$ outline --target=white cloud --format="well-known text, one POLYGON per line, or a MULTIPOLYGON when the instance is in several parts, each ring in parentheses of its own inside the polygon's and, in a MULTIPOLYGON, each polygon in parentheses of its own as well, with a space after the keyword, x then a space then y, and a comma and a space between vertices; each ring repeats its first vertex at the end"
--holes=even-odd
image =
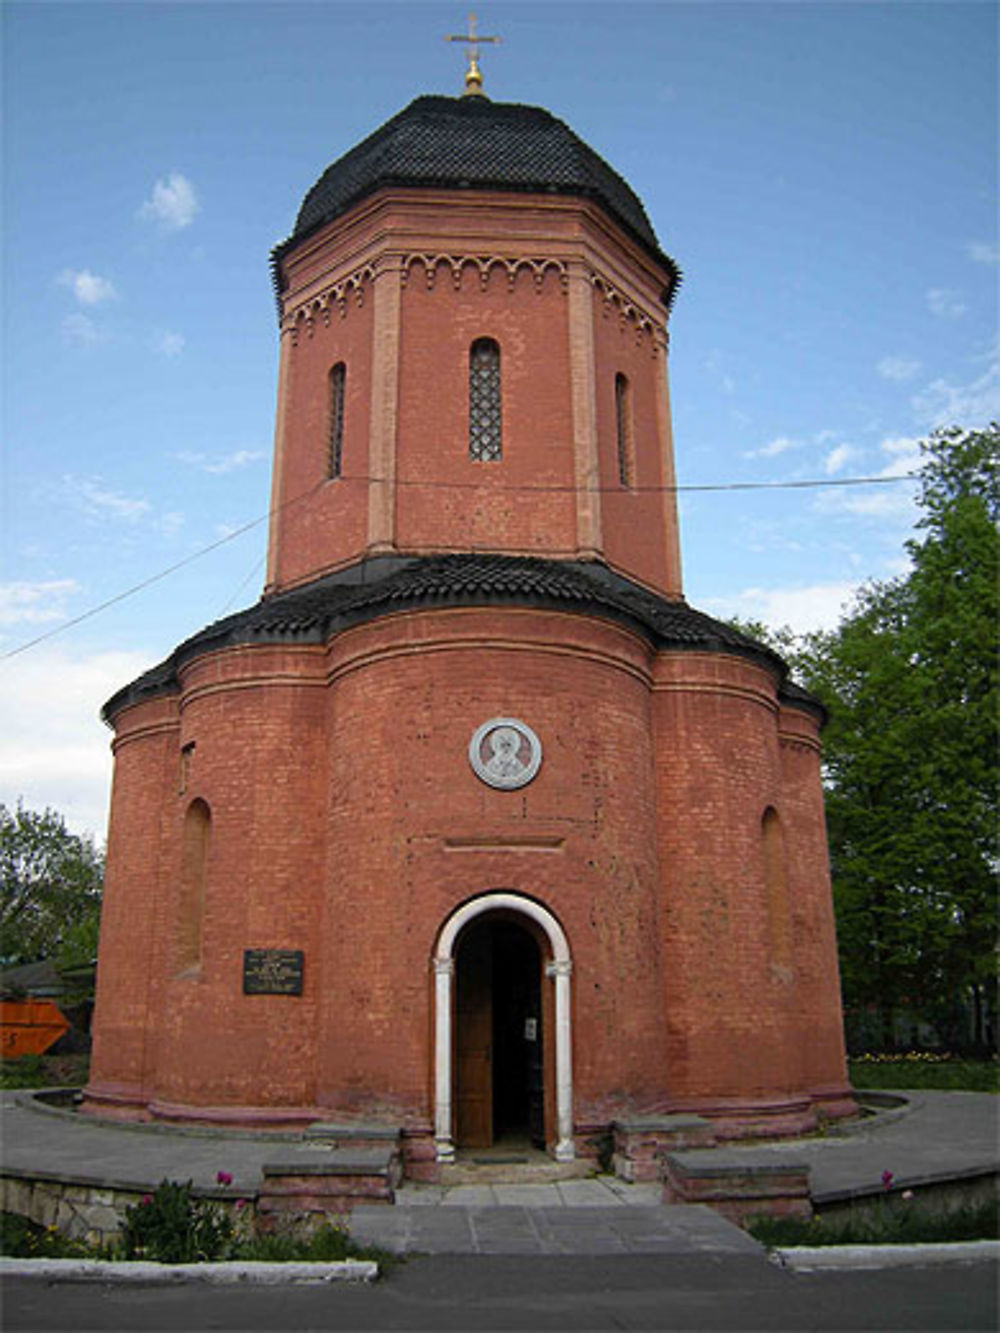
POLYGON ((166 180, 157 180, 150 198, 143 203, 138 214, 141 219, 153 222, 165 230, 172 231, 180 230, 191 224, 200 207, 194 188, 189 180, 180 173, 172 172, 166 180))
POLYGON ((888 380, 902 382, 913 378, 921 370, 921 363, 917 360, 909 359, 902 357, 889 356, 882 359, 877 366, 877 371, 880 376, 888 380))
POLYGON ((51 807, 63 814, 74 833, 90 833, 103 842, 106 830, 111 771, 110 734, 99 718, 100 707, 110 696, 151 664, 149 658, 134 652, 75 653, 49 646, 31 650, 0 665, 0 800, 11 806, 20 798, 32 809, 51 807))
POLYGON ((164 535, 168 537, 174 536, 183 526, 185 521, 184 514, 179 511, 170 511, 163 514, 158 520, 156 524, 157 529, 164 535))
POLYGON ((169 358, 174 358, 181 355, 186 345, 186 339, 182 334, 164 330, 156 333, 153 338, 153 346, 156 351, 169 358))
POLYGON ((916 515, 914 500, 915 484, 902 481, 894 482, 888 479, 903 478, 918 470, 920 463, 919 439, 911 437, 886 437, 880 447, 889 460, 883 467, 872 475, 887 481, 873 485, 833 488, 819 493, 813 502, 815 512, 826 514, 847 514, 880 521, 893 520, 905 523, 914 519, 916 515))
POLYGON ((84 508, 94 516, 103 517, 110 516, 132 523, 136 522, 152 510, 150 502, 144 498, 133 498, 105 488, 99 479, 81 479, 65 474, 63 481, 64 488, 73 496, 83 501, 84 508))
POLYGON ((82 305, 93 306, 109 300, 118 299, 118 293, 111 281, 87 270, 78 270, 66 269, 59 276, 58 283, 71 289, 76 300, 82 305))
POLYGON ((61 324, 61 330, 64 338, 69 342, 82 346, 92 346, 104 341, 105 335, 87 315, 79 312, 74 312, 64 318, 61 324))
POLYGON ((70 594, 80 591, 80 586, 73 578, 33 582, 15 581, 0 584, 0 625, 29 624, 42 624, 63 619, 66 615, 65 602, 70 594))
POLYGON ((932 382, 913 399, 913 406, 929 426, 957 425, 969 428, 981 427, 992 420, 1000 418, 1000 353, 995 348, 985 371, 968 383, 960 384, 941 378, 932 382))
POLYGON ((1000 264, 1000 246, 994 243, 974 242, 968 242, 966 246, 966 252, 969 258, 975 262, 991 265, 1000 264))
POLYGON ((266 457, 265 451, 238 450, 219 458, 213 459, 203 453, 195 451, 182 451, 171 455, 178 461, 211 475, 223 475, 250 465, 266 457))
POLYGON ((959 293, 951 289, 935 288, 927 290, 926 297, 928 307, 935 316, 948 319, 955 319, 960 317, 965 313, 967 308, 959 293))
POLYGON ((824 470, 829 477, 839 472, 849 461, 859 456, 860 451, 851 444, 843 443, 831 450, 824 460, 824 470))
POLYGON ((776 457, 790 450, 800 447, 799 443, 787 437, 778 437, 756 450, 750 451, 743 454, 743 458, 769 458, 776 457))
POLYGON ((833 629, 852 600, 859 585, 853 582, 837 581, 784 588, 751 587, 729 596, 701 599, 704 608, 717 616, 737 616, 743 619, 755 619, 775 628, 788 625, 797 635, 820 629, 833 629))

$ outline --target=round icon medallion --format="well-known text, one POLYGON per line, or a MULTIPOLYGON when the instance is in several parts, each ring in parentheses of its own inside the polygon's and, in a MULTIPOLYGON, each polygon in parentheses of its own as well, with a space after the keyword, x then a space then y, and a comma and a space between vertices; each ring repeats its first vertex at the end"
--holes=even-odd
POLYGON ((492 787, 509 790, 519 788, 530 782, 538 772, 542 757, 541 743, 533 730, 523 722, 513 718, 499 717, 484 723, 475 731, 469 746, 470 763, 479 778, 492 787))

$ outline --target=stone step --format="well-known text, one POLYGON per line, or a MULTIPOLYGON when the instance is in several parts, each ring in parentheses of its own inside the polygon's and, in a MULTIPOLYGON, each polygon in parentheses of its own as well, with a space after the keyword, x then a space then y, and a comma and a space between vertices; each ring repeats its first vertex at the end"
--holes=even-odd
POLYGON ((460 1154, 455 1163, 442 1166, 440 1183, 445 1186, 469 1184, 543 1184, 566 1180, 584 1178, 593 1173, 593 1164, 585 1160, 558 1163, 539 1151, 524 1154, 490 1155, 460 1154))

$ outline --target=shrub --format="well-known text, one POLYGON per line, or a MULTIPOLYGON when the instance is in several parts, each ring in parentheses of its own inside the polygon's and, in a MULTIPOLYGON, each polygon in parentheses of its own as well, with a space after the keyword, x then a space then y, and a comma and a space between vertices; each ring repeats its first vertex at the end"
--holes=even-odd
POLYGON ((16 1058, 5 1058, 0 1065, 0 1087, 9 1089, 42 1087, 45 1081, 42 1072, 41 1055, 27 1054, 16 1058))
POLYGON ((164 1180, 152 1195, 146 1195, 138 1204, 127 1207, 120 1242, 124 1259, 146 1259, 164 1263, 213 1262, 231 1257, 235 1241, 235 1226, 227 1212, 215 1203, 193 1197, 191 1180, 183 1184, 164 1180))
POLYGON ((73 1240, 63 1235, 54 1227, 45 1228, 20 1215, 4 1212, 0 1216, 0 1254, 14 1258, 98 1258, 97 1250, 85 1242, 73 1240))

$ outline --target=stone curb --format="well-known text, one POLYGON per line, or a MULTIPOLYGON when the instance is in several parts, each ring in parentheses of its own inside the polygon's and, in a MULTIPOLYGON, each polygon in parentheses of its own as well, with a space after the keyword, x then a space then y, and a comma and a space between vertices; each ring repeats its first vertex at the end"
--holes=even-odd
POLYGON ((0 1257, 0 1278, 25 1277, 47 1280, 116 1282, 168 1285, 196 1282, 218 1285, 276 1285, 291 1283, 372 1282, 379 1276, 378 1264, 373 1261, 348 1260, 324 1263, 297 1262, 281 1263, 253 1262, 201 1263, 172 1265, 147 1262, 118 1262, 77 1259, 27 1259, 0 1257))
POLYGON ((893 1245, 865 1245, 814 1247, 777 1248, 769 1253, 773 1261, 798 1273, 834 1269, 870 1269, 948 1263, 969 1263, 1000 1259, 1000 1241, 985 1240, 956 1243, 893 1245))

